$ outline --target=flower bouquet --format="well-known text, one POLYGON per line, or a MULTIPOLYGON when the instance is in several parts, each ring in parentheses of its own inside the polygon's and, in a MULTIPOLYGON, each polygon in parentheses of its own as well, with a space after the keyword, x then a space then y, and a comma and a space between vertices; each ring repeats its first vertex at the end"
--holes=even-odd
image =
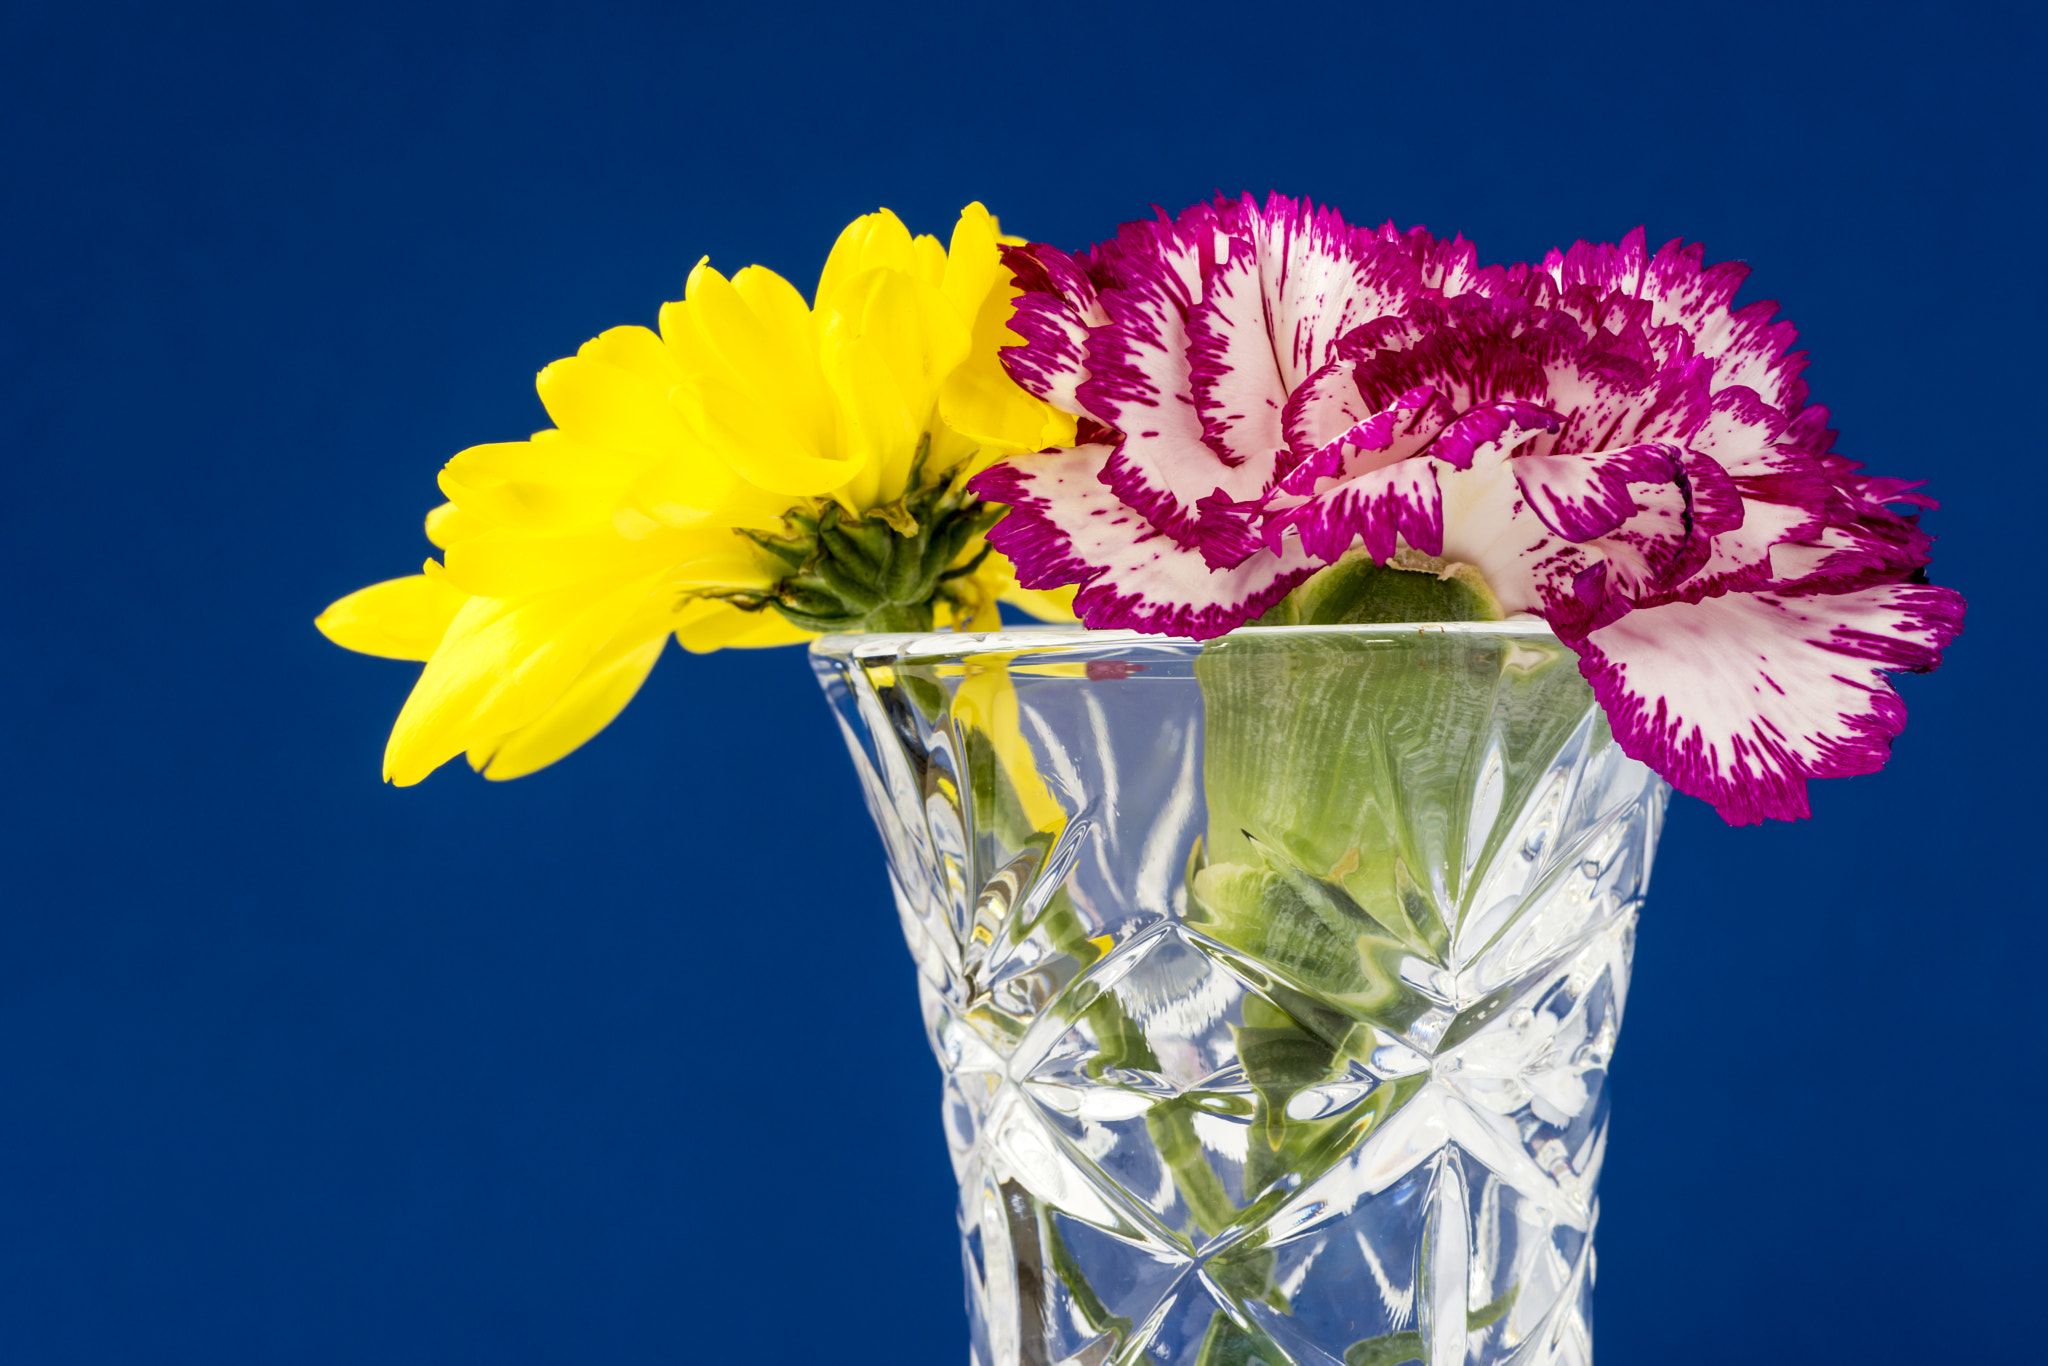
POLYGON ((345 647, 426 663, 390 737, 385 776, 411 784, 459 753, 490 779, 532 773, 592 737, 630 700, 672 633, 690 651, 808 641, 881 834, 944 1086, 977 1363, 1422 1363, 1586 1361, 1607 1072, 1626 995, 1633 933, 1669 788, 1707 800, 1732 824, 1806 817, 1808 780, 1876 771, 1905 719, 1884 672, 1931 670, 1962 623, 1962 599, 1927 580, 1926 495, 1841 458, 1772 304, 1732 305, 1743 268, 1705 265, 1698 246, 1581 243, 1529 265, 1485 266, 1465 240, 1349 225, 1334 212, 1276 195, 1195 205, 1076 254, 1010 237, 971 204, 945 248, 881 211, 845 229, 810 299, 759 266, 725 277, 701 262, 654 330, 614 328, 539 375, 552 430, 456 455, 426 529, 442 559, 334 603, 318 624, 345 647), (1001 601, 1054 624, 1006 627, 1001 601))

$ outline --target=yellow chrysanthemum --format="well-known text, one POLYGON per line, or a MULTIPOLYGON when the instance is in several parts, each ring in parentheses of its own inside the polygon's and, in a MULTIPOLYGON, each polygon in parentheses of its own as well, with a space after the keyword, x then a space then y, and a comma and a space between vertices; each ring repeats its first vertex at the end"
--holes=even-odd
POLYGON ((541 372, 536 387, 555 427, 525 441, 471 447, 450 460, 438 480, 448 501, 427 516, 427 538, 445 553, 417 575, 371 586, 332 604, 316 623, 334 642, 361 652, 427 663, 394 727, 384 759, 387 780, 410 785, 461 752, 491 779, 517 777, 555 761, 602 729, 636 693, 671 632, 690 651, 796 643, 835 623, 993 625, 996 598, 1008 593, 1038 615, 1065 615, 1058 599, 1018 592, 1010 568, 979 539, 987 517, 960 488, 965 476, 1009 454, 1072 442, 1074 421, 1016 387, 996 362, 1017 291, 1000 263, 997 220, 977 203, 963 210, 948 247, 909 232, 887 209, 854 221, 831 250, 812 304, 777 274, 755 265, 726 278, 700 261, 681 300, 661 308, 658 329, 611 329, 541 372), (876 547, 898 566, 872 595, 829 560, 836 545, 865 565, 876 547))

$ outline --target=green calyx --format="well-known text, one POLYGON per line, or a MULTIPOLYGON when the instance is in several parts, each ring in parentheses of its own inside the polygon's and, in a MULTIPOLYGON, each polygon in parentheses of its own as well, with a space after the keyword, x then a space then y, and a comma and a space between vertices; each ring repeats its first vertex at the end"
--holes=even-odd
POLYGON ((1381 624, 1500 620, 1506 614, 1475 567, 1426 556, 1405 547, 1386 563, 1376 562, 1362 550, 1354 550, 1302 582, 1252 624, 1262 626, 1381 624))
POLYGON ((741 532, 788 570, 770 590, 718 594, 746 611, 772 608, 802 629, 823 633, 910 632, 931 630, 938 601, 969 608, 963 583, 990 553, 987 546, 965 563, 954 563, 1001 515, 1003 508, 976 500, 955 476, 924 481, 923 470, 929 447, 928 437, 914 462, 907 492, 892 502, 853 515, 831 501, 816 509, 796 509, 785 516, 782 533, 741 532))

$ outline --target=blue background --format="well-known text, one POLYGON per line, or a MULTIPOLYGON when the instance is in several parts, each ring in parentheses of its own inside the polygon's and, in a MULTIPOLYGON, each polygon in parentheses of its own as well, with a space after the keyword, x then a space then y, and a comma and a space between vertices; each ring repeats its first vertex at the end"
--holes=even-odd
POLYGON ((1914 719, 1884 775, 1821 787, 1812 823, 1737 831, 1681 801, 1666 833, 1618 1067, 1597 1302, 1604 1362, 2023 1360, 2041 1298, 2040 834, 2042 169, 2040 7, 1210 5, 793 7, 13 5, 0 25, 7 285, 0 296, 5 815, 0 854, 0 1358, 17 1363, 951 1361, 964 1355, 964 1323, 935 1083, 880 862, 840 744, 797 653, 668 656, 623 719, 543 776, 495 786, 457 766, 408 791, 378 783, 380 746, 415 669, 331 648, 309 622, 332 597, 417 567, 436 468, 457 449, 543 426, 529 376, 607 325, 651 321, 697 258, 769 264, 808 287, 838 226, 881 203, 938 233, 974 197, 1032 236, 1075 247, 1219 188, 1306 193, 1357 217, 1463 231, 1494 261, 1646 224, 1751 263, 1817 357, 1808 375, 1859 459, 1935 483, 1936 577, 1971 596, 1971 622, 1940 675, 1903 681, 1914 719))

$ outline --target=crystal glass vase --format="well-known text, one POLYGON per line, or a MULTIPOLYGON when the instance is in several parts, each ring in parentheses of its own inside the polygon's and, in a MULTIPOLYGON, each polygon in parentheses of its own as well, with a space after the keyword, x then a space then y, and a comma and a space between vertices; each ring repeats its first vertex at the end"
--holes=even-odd
POLYGON ((1589 1360, 1597 1181, 1606 1135, 1605 1077, 1620 1022, 1636 921, 1668 792, 1659 779, 1619 751, 1572 655, 1537 622, 1247 629, 1207 643, 1079 629, 824 638, 811 652, 879 827, 943 1085, 943 1122, 959 1184, 973 1361, 979 1366, 1068 1363, 1330 1364, 1569 1363, 1589 1360))

